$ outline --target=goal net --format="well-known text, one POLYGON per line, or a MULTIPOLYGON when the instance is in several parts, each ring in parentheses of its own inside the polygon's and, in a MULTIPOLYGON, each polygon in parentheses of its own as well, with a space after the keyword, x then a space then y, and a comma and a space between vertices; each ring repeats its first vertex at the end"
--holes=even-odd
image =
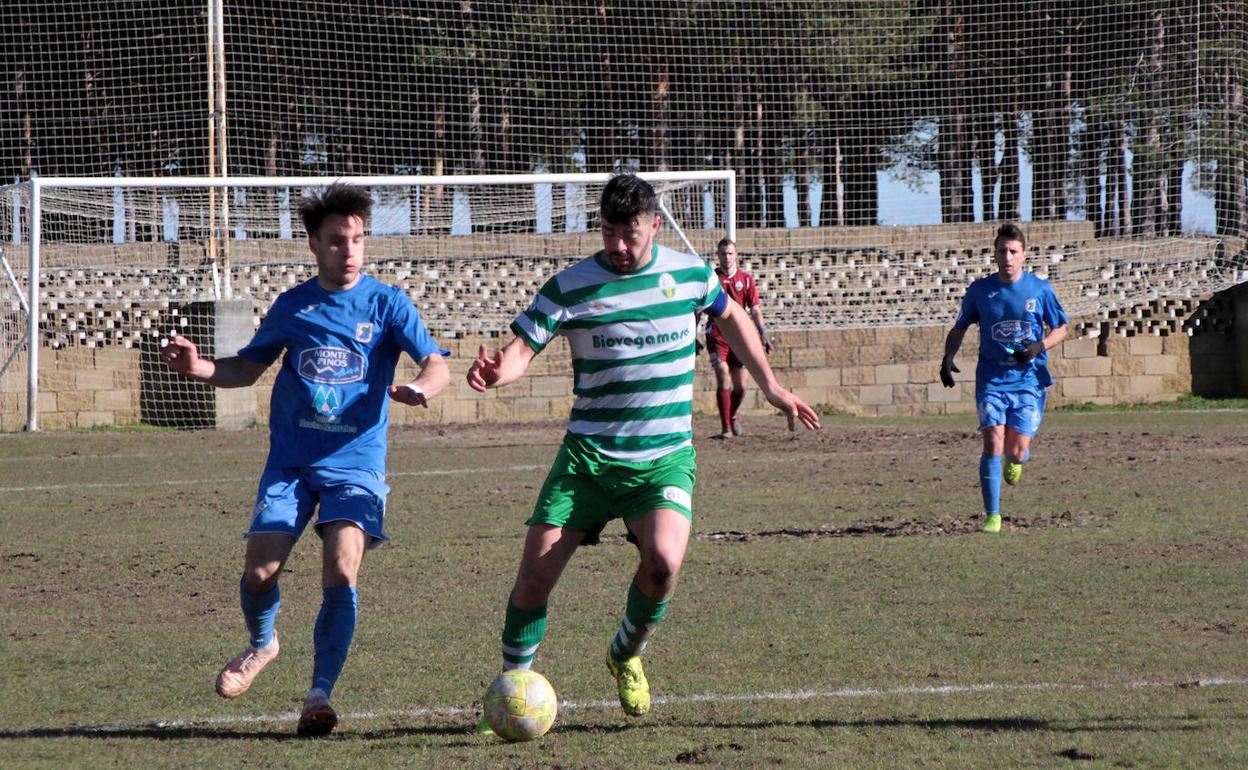
POLYGON ((918 0, 737 0, 733 2, 356 2, 347 15, 331 0, 160 0, 153 2, 85 0, 8 0, 12 24, 0 27, 0 49, 10 53, 0 103, 0 178, 123 174, 127 176, 549 173, 718 168, 737 171, 741 228, 948 224, 1005 219, 1093 221, 1099 237, 1248 230, 1243 93, 1248 84, 1248 18, 1242 2, 1149 3, 925 2, 918 0))
MULTIPOLYGON (((0 363, 13 359, 4 375, 4 430, 18 429, 38 412, 27 393, 27 326, 23 310, 31 280, 38 282, 36 383, 64 398, 112 399, 127 402, 80 405, 79 412, 133 413, 134 421, 185 427, 217 427, 221 410, 210 403, 235 396, 170 374, 157 355, 174 332, 192 338, 207 356, 230 355, 245 343, 271 303, 284 290, 316 275, 298 212, 301 197, 335 179, 277 177, 220 179, 44 179, 0 189, 0 221, 6 228, 1 246, 12 269, 12 279, 0 271, 0 363)), ((503 332, 551 274, 601 248, 597 208, 607 173, 500 177, 373 177, 343 178, 372 190, 373 203, 365 271, 408 292, 434 336, 447 338, 503 332)), ((655 185, 665 223, 658 240, 668 247, 710 256, 720 238, 733 233, 733 176, 731 171, 642 174, 655 185)))

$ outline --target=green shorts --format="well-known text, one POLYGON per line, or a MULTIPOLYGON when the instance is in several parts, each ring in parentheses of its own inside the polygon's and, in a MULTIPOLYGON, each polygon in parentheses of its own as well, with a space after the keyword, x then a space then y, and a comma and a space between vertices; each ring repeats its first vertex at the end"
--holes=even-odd
POLYGON ((533 514, 525 524, 547 524, 590 533, 587 544, 596 543, 596 535, 610 519, 620 518, 627 522, 661 507, 679 512, 692 522, 692 496, 696 473, 696 453, 692 446, 684 447, 656 460, 641 462, 624 462, 607 457, 569 436, 561 446, 538 497, 533 514))

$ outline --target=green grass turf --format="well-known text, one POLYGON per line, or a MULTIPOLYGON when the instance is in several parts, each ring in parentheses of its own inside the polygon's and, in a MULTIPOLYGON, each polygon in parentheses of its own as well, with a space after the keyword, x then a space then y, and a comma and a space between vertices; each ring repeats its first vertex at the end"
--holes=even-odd
POLYGON ((311 674, 311 625, 319 605, 319 540, 300 541, 283 577, 282 655, 238 702, 221 701, 211 690, 216 671, 245 643, 236 597, 244 530, 266 446, 264 433, 102 432, 0 436, 0 640, 0 676, 10 696, 0 718, 0 765, 7 767, 897 767, 1238 767, 1248 765, 1248 530, 1243 514, 1248 454, 1248 411, 1057 412, 1047 417, 1020 486, 1003 491, 1004 529, 997 537, 976 532, 978 439, 970 416, 877 420, 831 417, 822 433, 789 436, 774 418, 747 419, 743 438, 708 442, 714 420, 700 420, 696 529, 676 598, 645 659, 658 702, 651 716, 629 721, 619 712, 602 659, 620 613, 636 555, 615 523, 600 546, 578 552, 552 598, 549 630, 537 663, 568 704, 550 736, 517 746, 470 734, 478 698, 498 667, 498 633, 529 510, 560 436, 560 427, 500 425, 396 430, 391 440, 390 545, 367 556, 361 580, 361 623, 334 703, 344 718, 339 733, 318 742, 295 740, 293 717, 311 674))

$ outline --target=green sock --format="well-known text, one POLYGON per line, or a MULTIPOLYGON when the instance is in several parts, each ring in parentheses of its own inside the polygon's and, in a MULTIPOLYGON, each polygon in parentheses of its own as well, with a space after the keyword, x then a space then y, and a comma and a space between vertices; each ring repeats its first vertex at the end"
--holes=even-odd
POLYGON ((641 654, 665 613, 670 597, 657 601, 647 596, 633 583, 629 588, 625 614, 617 634, 611 643, 611 655, 618 662, 641 654))
POLYGON ((503 670, 520 669, 530 669, 545 632, 547 612, 547 605, 527 610, 516 607, 509 598, 502 637, 503 670))

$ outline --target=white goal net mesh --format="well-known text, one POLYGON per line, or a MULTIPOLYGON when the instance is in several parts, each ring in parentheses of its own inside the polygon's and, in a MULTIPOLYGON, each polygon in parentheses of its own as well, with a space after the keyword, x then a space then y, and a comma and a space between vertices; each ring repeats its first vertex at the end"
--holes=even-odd
POLYGON ((0 36, 7 82, 0 90, 0 178, 123 174, 127 176, 604 173, 623 166, 645 171, 716 168, 736 170, 741 228, 931 224, 1005 219, 1090 221, 1100 236, 1170 235, 1192 231, 1242 234, 1247 226, 1245 89, 1248 85, 1248 14, 1240 1, 1049 3, 1021 0, 934 3, 923 0, 564 0, 521 3, 475 0, 400 3, 360 0, 349 7, 327 0, 116 0, 10 0, 0 36))
MULTIPOLYGON (((266 179, 261 187, 239 180, 227 189, 177 184, 170 186, 57 186, 54 179, 40 181, 38 337, 42 356, 41 379, 115 377, 116 365, 103 359, 138 355, 133 382, 117 384, 118 399, 126 386, 134 386, 144 422, 181 425, 198 400, 221 397, 205 386, 168 375, 156 353, 173 332, 193 338, 206 355, 230 355, 251 335, 231 338, 234 349, 220 349, 216 300, 245 300, 251 331, 280 292, 315 276, 315 265, 297 209, 308 186, 266 179)), ((597 208, 605 178, 535 181, 461 184, 452 179, 367 184, 374 196, 365 270, 381 280, 402 287, 420 310, 430 331, 443 338, 504 332, 545 281, 561 268, 602 248, 597 208)), ((7 228, 1 245, 16 274, 12 281, 0 272, 0 363, 11 354, 16 362, 6 374, 6 429, 24 413, 24 357, 27 329, 22 308, 30 277, 32 204, 30 184, 0 188, 0 222, 7 228)), ((675 249, 709 255, 729 228, 727 174, 712 179, 654 180, 664 218, 659 241, 675 249)), ((81 381, 93 390, 107 383, 81 381)))

